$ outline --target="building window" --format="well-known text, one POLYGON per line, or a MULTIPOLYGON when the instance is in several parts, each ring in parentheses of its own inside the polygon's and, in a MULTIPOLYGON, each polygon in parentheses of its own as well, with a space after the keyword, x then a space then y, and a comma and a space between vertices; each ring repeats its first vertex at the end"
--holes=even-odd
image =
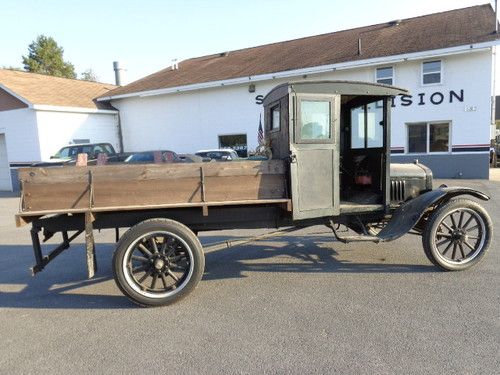
POLYGON ((239 157, 248 157, 247 150, 247 134, 231 134, 229 135, 218 135, 219 141, 219 148, 224 149, 228 148, 235 150, 239 157))
POLYGON ((408 136, 407 151, 409 153, 425 153, 450 152, 450 122, 434 122, 432 123, 416 123, 407 125, 407 132, 408 136))
POLYGON ((423 62, 422 67, 422 82, 425 86, 425 84, 438 84, 442 82, 442 62, 439 60, 433 61, 423 62))
POLYGON ((278 106, 274 106, 276 107, 271 108, 271 119, 270 130, 279 130, 280 128, 280 107, 278 106))
POLYGON ((427 124, 423 124, 414 124, 408 125, 408 153, 427 153, 427 124))
POLYGON ((394 71, 393 67, 384 67, 382 68, 377 68, 376 71, 376 82, 382 84, 393 85, 394 77, 394 71))

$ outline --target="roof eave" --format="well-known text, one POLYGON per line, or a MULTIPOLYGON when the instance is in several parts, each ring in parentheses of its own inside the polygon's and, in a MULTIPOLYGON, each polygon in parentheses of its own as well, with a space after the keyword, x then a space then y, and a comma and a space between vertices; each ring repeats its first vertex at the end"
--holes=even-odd
POLYGON ((59 112, 86 113, 109 114, 117 114, 119 110, 102 109, 98 108, 86 107, 79 107, 63 106, 53 105, 39 104, 35 104, 30 107, 36 110, 42 111, 59 112))

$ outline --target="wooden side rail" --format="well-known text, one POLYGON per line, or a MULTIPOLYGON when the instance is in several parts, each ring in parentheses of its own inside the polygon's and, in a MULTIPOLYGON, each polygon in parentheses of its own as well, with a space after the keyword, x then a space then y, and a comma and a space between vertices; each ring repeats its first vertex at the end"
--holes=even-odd
POLYGON ((57 213, 79 213, 87 211, 95 212, 115 210, 181 207, 201 207, 206 215, 208 206, 229 204, 278 203, 288 200, 286 184, 285 163, 280 160, 263 161, 226 162, 171 164, 115 165, 78 167, 24 168, 19 170, 22 191, 20 217, 40 216, 57 213))

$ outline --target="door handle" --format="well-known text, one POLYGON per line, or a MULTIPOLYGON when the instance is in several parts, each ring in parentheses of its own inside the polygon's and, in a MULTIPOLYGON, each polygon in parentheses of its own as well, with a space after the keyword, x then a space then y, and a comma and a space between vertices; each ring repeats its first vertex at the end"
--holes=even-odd
POLYGON ((297 159, 296 154, 290 153, 290 163, 296 163, 297 161, 297 159))

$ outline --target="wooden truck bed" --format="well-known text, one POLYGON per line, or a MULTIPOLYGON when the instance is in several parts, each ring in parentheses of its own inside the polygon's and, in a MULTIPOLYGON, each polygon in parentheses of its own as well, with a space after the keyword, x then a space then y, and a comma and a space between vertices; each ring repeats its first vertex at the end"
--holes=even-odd
POLYGON ((18 170, 22 189, 20 211, 16 218, 16 224, 20 226, 42 216, 54 214, 121 211, 151 209, 189 207, 201 207, 204 216, 208 215, 208 207, 230 205, 280 203, 290 206, 287 188, 285 163, 279 159, 267 161, 248 161, 172 164, 115 165, 79 167, 75 166, 42 168, 25 168, 18 170))

